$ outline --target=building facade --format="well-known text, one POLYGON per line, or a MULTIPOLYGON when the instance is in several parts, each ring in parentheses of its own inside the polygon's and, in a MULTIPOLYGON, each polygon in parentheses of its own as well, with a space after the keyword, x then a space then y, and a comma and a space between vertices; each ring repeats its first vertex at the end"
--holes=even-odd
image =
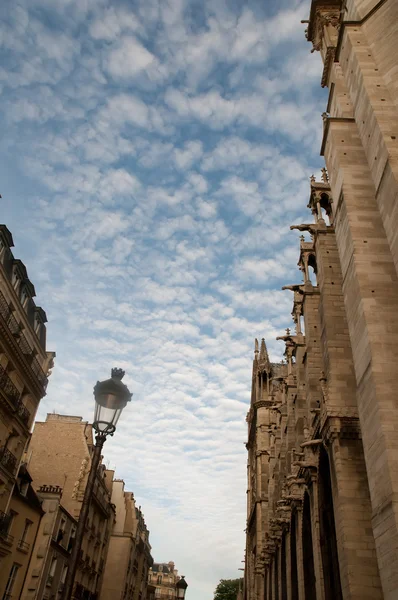
POLYGON ((112 502, 115 506, 116 516, 109 544, 109 549, 104 571, 104 576, 101 589, 100 600, 113 600, 117 598, 121 600, 146 600, 147 592, 148 572, 153 563, 149 541, 149 532, 146 526, 141 510, 136 507, 134 496, 131 492, 125 492, 123 480, 113 480, 112 502))
POLYGON ((155 600, 160 599, 164 600, 174 598, 176 597, 176 585, 180 578, 173 562, 169 561, 168 563, 154 563, 152 567, 149 571, 148 580, 150 585, 155 586, 155 600))
POLYGON ((32 486, 32 479, 23 463, 18 473, 9 504, 8 513, 10 517, 7 536, 3 536, 3 543, 8 545, 10 551, 2 558, 0 573, 0 598, 7 600, 11 598, 20 598, 39 525, 43 513, 40 501, 32 486))
POLYGON ((12 251, 13 243, 12 235, 5 225, 0 225, 0 573, 3 573, 4 565, 13 550, 9 543, 12 516, 10 510, 14 489, 17 485, 21 462, 30 434, 30 430, 41 398, 45 395, 49 371, 53 364, 55 353, 46 351, 46 315, 43 309, 34 304, 35 288, 29 280, 25 266, 20 260, 14 258, 12 251))
POLYGON ((20 600, 25 600, 59 598, 62 592, 68 568, 72 548, 76 532, 77 522, 61 505, 62 489, 56 486, 43 485, 38 488, 37 495, 40 501, 43 514, 35 541, 27 575, 20 600))
POLYGON ((251 404, 248 416, 248 513, 244 595, 246 600, 280 600, 397 599, 398 595, 398 414, 395 374, 397 358, 398 309, 398 3, 394 0, 312 0, 307 36, 315 51, 321 51, 324 67, 320 82, 330 90, 328 106, 323 116, 324 132, 321 151, 327 165, 320 182, 311 177, 309 206, 314 222, 291 226, 304 232, 300 242, 299 265, 304 281, 285 287, 293 293, 293 317, 295 331, 282 336, 286 361, 282 364, 270 363, 264 341, 255 347, 251 404))
MULTIPOLYGON (((50 563, 44 559, 42 547, 39 543, 31 559, 39 564, 31 573, 31 578, 36 579, 36 590, 39 586, 39 579, 46 582, 40 596, 33 596, 39 600, 52 597, 49 591, 54 591, 58 580, 57 592, 65 580, 67 564, 70 551, 69 543, 71 535, 66 533, 66 527, 74 528, 73 522, 78 520, 88 477, 94 445, 92 425, 83 421, 81 417, 48 414, 45 422, 36 422, 29 446, 29 468, 35 487, 44 499, 47 489, 52 490, 57 488, 63 492, 57 510, 55 499, 50 506, 59 513, 58 520, 64 520, 65 535, 58 541, 57 520, 52 531, 57 533, 54 546, 50 531, 51 525, 43 532, 43 536, 47 536, 47 547, 51 537, 50 563), (58 558, 62 553, 63 559, 58 558)), ((101 464, 98 470, 81 550, 81 557, 75 581, 74 597, 86 600, 96 600, 101 589, 103 574, 110 538, 115 517, 115 508, 111 501, 113 475, 113 471, 107 471, 101 464)), ((29 598, 35 584, 28 580, 25 587, 26 597, 29 598)))

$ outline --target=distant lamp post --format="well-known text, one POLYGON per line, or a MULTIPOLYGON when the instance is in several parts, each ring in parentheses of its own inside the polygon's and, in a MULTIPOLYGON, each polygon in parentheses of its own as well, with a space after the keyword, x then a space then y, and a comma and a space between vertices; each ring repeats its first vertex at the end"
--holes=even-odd
POLYGON ((176 585, 176 598, 183 600, 185 597, 186 590, 188 586, 187 582, 185 580, 185 576, 181 576, 179 580, 176 585))
POLYGON ((111 378, 105 381, 99 382, 94 386, 95 408, 93 427, 96 433, 94 451, 91 458, 91 465, 77 526, 76 534, 62 596, 62 600, 70 600, 73 596, 74 583, 87 519, 96 476, 101 457, 103 445, 108 436, 112 436, 115 432, 117 423, 124 408, 131 399, 132 395, 126 385, 121 381, 125 373, 122 369, 114 368, 111 372, 111 378))

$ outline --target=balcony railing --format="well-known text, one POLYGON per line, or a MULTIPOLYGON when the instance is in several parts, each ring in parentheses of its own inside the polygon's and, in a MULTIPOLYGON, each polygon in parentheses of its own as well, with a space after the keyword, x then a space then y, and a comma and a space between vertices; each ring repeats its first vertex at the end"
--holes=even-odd
POLYGON ((28 363, 32 371, 45 390, 48 380, 42 369, 40 364, 34 354, 33 348, 32 348, 22 331, 21 327, 10 308, 4 295, 0 291, 0 313, 6 322, 8 327, 19 347, 21 352, 28 363))
POLYGON ((19 540, 17 546, 17 548, 21 551, 27 553, 29 550, 30 546, 31 545, 23 540, 19 540))
POLYGON ((9 400, 13 403, 16 408, 18 404, 21 394, 8 375, 3 367, 0 364, 0 387, 7 396, 9 400))
POLYGON ((14 384, 4 368, 0 364, 0 387, 14 406, 18 415, 23 422, 28 425, 30 418, 30 413, 23 403, 21 399, 21 393, 14 384))
POLYGON ((97 487, 94 488, 93 493, 93 497, 99 506, 103 511, 108 518, 109 516, 109 502, 108 498, 102 495, 97 486, 97 487))
POLYGON ((77 583, 75 586, 73 597, 79 600, 97 600, 97 593, 90 592, 89 590, 82 585, 77 583))
POLYGON ((17 413, 18 415, 25 425, 29 425, 30 416, 30 412, 23 404, 21 400, 18 402, 17 413))
POLYGON ((9 529, 12 518, 12 516, 1 511, 0 512, 0 537, 6 537, 8 534, 9 529))
POLYGON ((8 448, 4 447, 3 447, 1 448, 0 449, 0 462, 10 473, 14 474, 16 469, 17 463, 17 459, 14 455, 8 448))

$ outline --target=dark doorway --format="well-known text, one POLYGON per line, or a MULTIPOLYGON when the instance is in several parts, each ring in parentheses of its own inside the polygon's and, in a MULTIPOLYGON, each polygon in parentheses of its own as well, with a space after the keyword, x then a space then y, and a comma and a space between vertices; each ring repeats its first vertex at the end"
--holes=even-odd
POLYGON ((305 590, 305 600, 316 600, 316 594, 315 575, 313 551, 313 545, 311 523, 310 503, 308 493, 305 493, 304 497, 303 512, 303 528, 302 533, 303 555, 304 582, 305 590))
POLYGON ((320 524, 320 539, 325 591, 325 600, 342 600, 342 594, 339 567, 335 526, 329 458, 326 450, 322 447, 320 452, 319 473, 319 490, 320 524))
POLYGON ((274 570, 275 585, 274 592, 274 599, 272 600, 279 600, 279 558, 278 554, 279 550, 277 549, 275 553, 275 563, 274 570))
POLYGON ((269 588, 268 590, 269 594, 268 596, 269 600, 272 600, 272 579, 273 567, 273 563, 271 563, 269 570, 269 576, 268 580, 269 584, 269 588))
POLYGON ((283 534, 282 538, 281 549, 281 600, 287 600, 287 592, 286 569, 286 534, 283 534))
POLYGON ((264 600, 268 600, 268 572, 266 569, 264 579, 264 600))
POLYGON ((292 594, 292 600, 299 600, 298 587, 298 580, 297 557, 296 535, 297 521, 297 517, 294 511, 292 515, 291 525, 290 542, 291 540, 290 553, 291 576, 292 594))

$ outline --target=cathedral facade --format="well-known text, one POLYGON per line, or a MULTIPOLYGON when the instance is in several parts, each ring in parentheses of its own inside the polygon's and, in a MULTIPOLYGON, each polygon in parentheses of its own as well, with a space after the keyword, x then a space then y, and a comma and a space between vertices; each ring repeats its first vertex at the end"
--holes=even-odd
POLYGON ((285 360, 279 364, 270 363, 264 339, 255 345, 251 403, 248 415, 248 499, 244 600, 398 600, 398 395, 395 377, 398 359, 398 0, 312 0, 306 38, 324 59, 320 84, 330 90, 327 108, 323 115, 323 138, 321 150, 326 165, 320 182, 311 177, 308 206, 313 222, 291 226, 303 232, 298 253, 302 282, 284 287, 293 294, 293 324, 280 339, 285 347, 285 360))

